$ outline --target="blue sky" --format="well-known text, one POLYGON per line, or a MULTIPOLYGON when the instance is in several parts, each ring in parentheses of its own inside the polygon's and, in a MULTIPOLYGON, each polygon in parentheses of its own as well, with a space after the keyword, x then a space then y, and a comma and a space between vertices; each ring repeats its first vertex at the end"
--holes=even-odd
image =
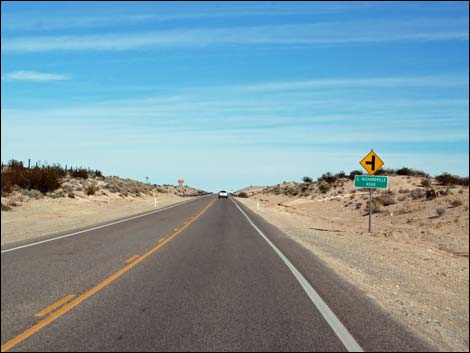
POLYGON ((249 185, 268 185, 305 176, 317 177, 327 171, 360 169, 359 162, 372 147, 390 169, 405 166, 424 170, 432 174, 447 172, 469 176, 469 109, 468 2, 425 2, 372 3, 352 2, 212 3, 94 2, 5 2, 1 4, 1 158, 4 162, 10 159, 56 162, 101 169, 105 175, 117 175, 160 184, 175 184, 180 177, 189 185, 215 191, 219 189, 236 189, 249 185))

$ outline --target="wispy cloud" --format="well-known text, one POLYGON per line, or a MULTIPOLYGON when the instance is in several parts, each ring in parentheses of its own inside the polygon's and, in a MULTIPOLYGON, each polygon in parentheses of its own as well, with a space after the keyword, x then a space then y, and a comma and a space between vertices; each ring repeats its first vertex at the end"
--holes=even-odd
POLYGON ((408 86, 421 87, 464 86, 469 86, 468 74, 464 73, 460 75, 442 75, 407 77, 385 77, 363 78, 336 78, 316 79, 296 81, 279 81, 255 83, 235 85, 228 85, 217 87, 208 87, 209 90, 218 89, 234 90, 239 91, 252 92, 263 91, 261 92, 274 91, 307 90, 320 88, 363 87, 410 87, 408 86))
POLYGON ((136 33, 119 33, 92 35, 42 36, 28 37, 12 37, 2 38, 2 52, 27 52, 97 50, 131 50, 147 48, 176 47, 202 47, 214 45, 309 45, 347 45, 365 43, 375 43, 395 41, 432 41, 455 40, 468 40, 468 18, 451 18, 431 21, 427 20, 397 21, 324 22, 311 24, 289 25, 274 25, 243 27, 219 28, 194 28, 136 33))
POLYGON ((207 6, 203 8, 198 4, 196 8, 187 3, 176 12, 157 6, 145 13, 141 12, 125 13, 114 10, 112 14, 102 15, 88 15, 94 12, 92 7, 88 8, 86 13, 79 16, 70 13, 50 14, 46 17, 29 12, 27 17, 12 13, 2 19, 2 29, 14 32, 41 31, 50 31, 74 29, 88 29, 107 28, 125 25, 136 25, 150 23, 190 20, 202 20, 222 18, 241 18, 261 16, 277 17, 315 15, 345 12, 378 6, 373 3, 317 3, 313 4, 307 3, 253 3, 248 6, 241 4, 220 4, 216 6, 207 6))
POLYGON ((47 73, 32 71, 16 71, 8 73, 2 75, 2 79, 13 81, 28 81, 35 82, 56 81, 61 81, 70 79, 70 77, 66 75, 61 74, 47 73))

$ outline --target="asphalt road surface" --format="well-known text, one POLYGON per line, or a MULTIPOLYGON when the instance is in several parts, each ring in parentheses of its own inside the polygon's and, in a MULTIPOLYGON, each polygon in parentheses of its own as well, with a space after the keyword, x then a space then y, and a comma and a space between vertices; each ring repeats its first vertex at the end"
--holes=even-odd
POLYGON ((349 351, 427 351, 435 349, 393 319, 359 290, 339 278, 316 257, 290 239, 277 229, 231 199, 219 199, 212 195, 139 217, 60 237, 56 235, 43 239, 41 243, 19 244, 1 250, 1 351, 349 351))

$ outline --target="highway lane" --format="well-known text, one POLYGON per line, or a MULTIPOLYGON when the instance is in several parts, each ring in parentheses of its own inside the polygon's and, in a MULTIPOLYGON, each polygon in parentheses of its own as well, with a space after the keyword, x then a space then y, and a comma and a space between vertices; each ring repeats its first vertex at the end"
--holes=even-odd
MULTIPOLYGON (((230 199, 217 199, 213 196, 199 199, 171 209, 79 235, 2 254, 2 348, 23 351, 303 351, 345 351, 346 348, 285 264, 230 199), (68 295, 75 295, 68 303, 41 318, 35 317, 36 313, 68 295), (140 257, 127 264, 136 254, 140 257)), ((336 276, 311 254, 248 210, 243 209, 255 224, 289 258, 325 301, 364 350, 430 350, 424 342, 392 319, 362 293, 336 276)))

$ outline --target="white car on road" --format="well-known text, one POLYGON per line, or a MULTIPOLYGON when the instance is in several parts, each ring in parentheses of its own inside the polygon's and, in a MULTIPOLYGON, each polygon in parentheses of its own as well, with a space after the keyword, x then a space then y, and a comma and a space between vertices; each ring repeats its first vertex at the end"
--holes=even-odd
POLYGON ((218 194, 218 198, 228 198, 228 194, 227 191, 220 191, 218 194))

